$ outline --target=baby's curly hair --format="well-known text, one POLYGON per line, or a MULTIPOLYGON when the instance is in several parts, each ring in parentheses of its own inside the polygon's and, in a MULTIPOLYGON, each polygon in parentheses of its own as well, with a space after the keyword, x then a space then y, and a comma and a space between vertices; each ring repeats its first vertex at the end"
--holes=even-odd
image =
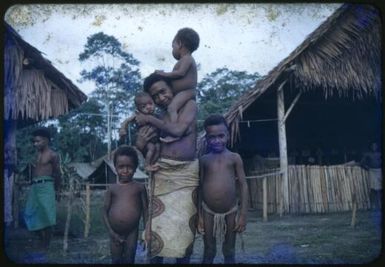
POLYGON ((191 28, 181 28, 177 33, 174 39, 180 41, 191 53, 195 51, 199 46, 200 39, 198 33, 194 30, 191 28))
POLYGON ((135 170, 138 166, 139 162, 137 151, 132 147, 127 145, 121 145, 121 147, 120 145, 114 153, 113 158, 114 167, 115 165, 116 167, 116 162, 118 157, 121 156, 126 156, 131 158, 134 164, 135 170))

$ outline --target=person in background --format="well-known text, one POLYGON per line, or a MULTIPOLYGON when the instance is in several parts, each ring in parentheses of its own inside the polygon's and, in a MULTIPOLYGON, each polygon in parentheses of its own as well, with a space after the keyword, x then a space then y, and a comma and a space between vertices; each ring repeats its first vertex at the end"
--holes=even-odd
POLYGON ((61 185, 61 179, 60 162, 58 154, 49 147, 50 133, 48 129, 43 127, 36 130, 32 133, 33 137, 33 144, 37 151, 36 160, 34 164, 32 183, 27 197, 26 206, 24 212, 24 220, 29 231, 36 231, 39 235, 44 249, 48 249, 49 247, 52 234, 52 228, 56 223, 56 204, 55 199, 60 200, 58 195, 61 185))

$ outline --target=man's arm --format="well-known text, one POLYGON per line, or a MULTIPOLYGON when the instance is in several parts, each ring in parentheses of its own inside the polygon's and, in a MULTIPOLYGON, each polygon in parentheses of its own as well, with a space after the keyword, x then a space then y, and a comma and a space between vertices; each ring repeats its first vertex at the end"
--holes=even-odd
POLYGON ((138 114, 136 119, 138 124, 141 125, 148 123, 165 132, 170 135, 178 137, 184 136, 183 135, 193 122, 195 120, 196 116, 197 109, 195 101, 191 100, 185 104, 184 109, 181 109, 176 122, 163 121, 155 117, 150 115, 146 115, 138 114))
POLYGON ((187 55, 183 57, 178 61, 178 62, 175 69, 171 72, 157 71, 155 71, 156 73, 164 77, 174 79, 179 79, 185 76, 191 66, 193 62, 193 59, 191 55, 187 55))
POLYGON ((148 202, 147 193, 146 189, 144 185, 143 184, 141 190, 142 188, 141 198, 143 210, 143 224, 146 225, 148 220, 148 202))
POLYGON ((198 208, 197 206, 198 214, 198 222, 197 229, 199 233, 204 234, 204 226, 202 210, 202 205, 201 207, 202 199, 202 180, 204 176, 203 160, 202 157, 199 160, 199 177, 198 196, 198 208))
POLYGON ((147 143, 153 138, 157 136, 156 128, 145 125, 147 126, 145 126, 140 128, 137 133, 136 135, 135 146, 143 155, 147 143))
POLYGON ((60 191, 61 187, 61 177, 60 160, 58 154, 54 152, 52 152, 51 163, 52 161, 52 175, 54 179, 54 188, 57 194, 60 191))
POLYGON ((239 232, 243 232, 245 230, 246 226, 246 219, 248 204, 248 189, 246 180, 243 166, 243 162, 239 154, 235 153, 235 172, 240 188, 241 207, 240 216, 238 221, 234 230, 239 232))

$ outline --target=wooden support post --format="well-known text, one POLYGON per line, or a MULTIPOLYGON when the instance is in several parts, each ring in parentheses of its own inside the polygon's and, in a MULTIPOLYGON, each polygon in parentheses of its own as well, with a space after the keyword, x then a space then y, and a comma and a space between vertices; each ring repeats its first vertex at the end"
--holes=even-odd
POLYGON ((299 92, 288 109, 286 112, 286 114, 284 116, 283 121, 285 122, 290 113, 299 99, 299 97, 300 97, 302 93, 300 92, 299 92))
POLYGON ((267 211, 268 205, 267 200, 268 202, 267 197, 267 179, 265 176, 262 181, 263 185, 263 221, 266 222, 267 220, 267 211))
POLYGON ((357 205, 356 188, 354 182, 355 176, 351 176, 352 188, 351 187, 352 193, 351 191, 352 203, 352 218, 351 225, 354 229, 356 222, 356 217, 357 205))
POLYGON ((18 228, 19 226, 19 211, 20 213, 19 204, 19 197, 20 187, 18 183, 17 184, 17 179, 15 175, 13 190, 13 214, 14 224, 14 228, 18 228))
POLYGON ((356 197, 354 193, 352 200, 352 216, 351 225, 354 229, 356 222, 356 216, 357 206, 356 197))
POLYGON ((69 196, 67 208, 67 214, 65 226, 63 244, 63 248, 64 252, 67 252, 68 248, 68 236, 72 214, 72 208, 74 192, 74 182, 72 176, 69 180, 69 196))
POLYGON ((281 213, 289 212, 289 207, 288 174, 288 165, 287 148, 286 133, 284 117, 285 117, 284 94, 283 86, 285 85, 286 81, 284 81, 279 87, 277 91, 277 104, 278 126, 279 145, 280 159, 280 167, 282 174, 282 197, 283 203, 281 203, 282 207, 281 213))
POLYGON ((86 238, 88 237, 90 229, 90 210, 91 200, 90 202, 91 196, 91 192, 89 183, 87 183, 86 186, 86 193, 85 210, 85 220, 84 237, 86 238))

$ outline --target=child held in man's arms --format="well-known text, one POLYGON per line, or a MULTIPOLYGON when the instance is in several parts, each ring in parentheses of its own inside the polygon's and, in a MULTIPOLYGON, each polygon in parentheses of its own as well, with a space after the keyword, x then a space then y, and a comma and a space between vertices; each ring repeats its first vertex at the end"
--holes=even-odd
MULTIPOLYGON (((145 170, 150 171, 155 171, 159 168, 155 164, 159 157, 160 151, 160 145, 159 141, 158 130, 155 130, 158 134, 147 143, 144 151, 145 155, 145 170)), ((137 112, 147 115, 153 115, 155 111, 155 105, 151 97, 148 93, 144 92, 140 92, 136 94, 134 100, 137 112)), ((135 114, 125 120, 121 125, 119 132, 121 136, 127 135, 127 130, 128 124, 135 121, 135 114)), ((150 125, 146 125, 140 126, 137 130, 141 127, 154 127, 150 125)))
MULTIPOLYGON (((154 72, 171 80, 173 94, 175 96, 170 104, 167 108, 167 112, 170 117, 171 122, 176 122, 178 110, 189 100, 195 98, 197 82, 197 66, 192 54, 199 46, 200 39, 197 32, 190 28, 182 28, 177 33, 172 42, 172 54, 175 59, 178 60, 171 72, 165 72, 158 69, 154 72)), ((160 137, 161 142, 172 142, 179 139, 179 138, 171 136, 160 137)))
POLYGON ((248 198, 248 192, 242 160, 239 154, 230 152, 226 147, 229 136, 228 126, 223 116, 219 115, 211 115, 204 122, 208 152, 200 158, 200 182, 198 216, 198 231, 203 234, 204 246, 204 254, 202 263, 212 263, 216 253, 216 236, 219 235, 219 240, 223 240, 222 247, 222 251, 224 255, 224 263, 235 263, 235 250, 236 232, 242 233, 246 227, 246 217, 248 198), (237 183, 239 187, 240 197, 240 207, 238 207, 237 192, 237 183))
POLYGON ((126 145, 122 145, 115 151, 113 159, 114 164, 118 177, 118 183, 110 186, 105 193, 104 208, 103 218, 110 236, 110 247, 112 263, 134 263, 138 237, 138 232, 140 219, 143 215, 144 226, 147 221, 147 208, 148 206, 146 189, 144 185, 133 180, 133 176, 138 165, 138 156, 135 149, 126 145))

